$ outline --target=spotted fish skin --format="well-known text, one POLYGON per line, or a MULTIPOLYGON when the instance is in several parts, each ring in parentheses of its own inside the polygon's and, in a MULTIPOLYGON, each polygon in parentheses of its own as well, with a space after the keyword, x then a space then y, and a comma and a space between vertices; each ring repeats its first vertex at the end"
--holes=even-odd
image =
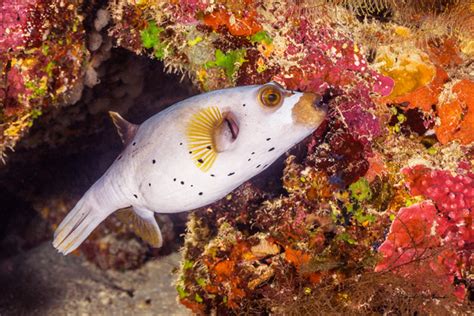
MULTIPOLYGON (((311 134, 325 118, 325 110, 317 102, 317 95, 288 91, 273 83, 263 85, 247 86, 214 91, 196 96, 180 102, 151 117, 139 126, 123 151, 106 172, 87 192, 58 228, 53 245, 61 252, 66 254, 77 248, 96 226, 115 210, 130 206, 142 217, 153 212, 170 213, 192 210, 215 202, 249 179, 263 171, 290 148, 311 134), (192 144, 192 139, 206 139, 205 135, 213 123, 220 124, 207 136, 213 141, 208 144, 203 140, 200 149, 192 144), (262 100, 262 90, 269 90, 268 103, 272 102, 280 96, 280 104, 268 106, 262 100), (203 153, 197 157, 196 147, 203 153)), ((148 224, 159 232, 156 222, 148 217, 148 224)))

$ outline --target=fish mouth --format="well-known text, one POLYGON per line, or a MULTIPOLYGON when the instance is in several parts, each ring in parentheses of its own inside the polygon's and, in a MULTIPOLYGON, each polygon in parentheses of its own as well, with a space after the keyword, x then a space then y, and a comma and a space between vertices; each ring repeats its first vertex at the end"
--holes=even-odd
POLYGON ((313 108, 318 111, 322 111, 327 113, 328 107, 328 103, 324 95, 319 95, 317 94, 312 103, 313 108))
POLYGON ((329 107, 329 102, 330 104, 331 100, 340 95, 336 90, 332 88, 327 88, 323 95, 318 95, 313 104, 313 107, 320 110, 327 112, 329 107))

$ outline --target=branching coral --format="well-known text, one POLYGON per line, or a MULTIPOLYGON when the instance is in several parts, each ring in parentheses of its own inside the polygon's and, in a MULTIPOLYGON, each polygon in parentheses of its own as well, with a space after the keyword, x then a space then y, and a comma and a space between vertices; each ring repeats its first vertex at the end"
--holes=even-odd
MULTIPOLYGON (((465 242, 471 243, 470 237, 451 232, 446 235, 449 226, 454 225, 445 218, 438 215, 435 206, 427 201, 400 210, 391 227, 387 238, 379 249, 385 258, 376 266, 376 271, 382 271, 391 270, 401 274, 407 278, 416 278, 433 274, 446 286, 442 289, 438 289, 434 294, 439 295, 456 294, 460 300, 464 300, 466 284, 458 282, 466 282, 466 276, 470 268, 470 260, 463 249, 465 242), (452 284, 456 280, 455 286, 452 284)), ((431 290, 427 284, 419 283, 420 290, 431 290)), ((466 224, 459 221, 460 226, 466 224)))
POLYGON ((420 195, 433 202, 424 202, 405 208, 400 209, 391 227, 386 240, 379 249, 384 258, 375 269, 380 271, 387 269, 394 270, 408 277, 414 274, 436 274, 446 286, 446 292, 452 289, 451 285, 455 282, 455 293, 462 300, 465 294, 467 278, 472 265, 472 254, 470 249, 474 240, 472 234, 472 212, 474 208, 474 173, 465 169, 459 169, 459 174, 455 175, 448 171, 430 169, 425 166, 419 165, 404 170, 410 192, 414 196, 420 195))

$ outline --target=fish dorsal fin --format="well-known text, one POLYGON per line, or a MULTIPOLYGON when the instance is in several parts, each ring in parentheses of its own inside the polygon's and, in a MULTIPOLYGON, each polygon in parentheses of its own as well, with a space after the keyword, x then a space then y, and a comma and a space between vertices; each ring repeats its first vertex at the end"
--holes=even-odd
POLYGON ((137 131, 139 126, 135 124, 129 122, 122 117, 119 113, 111 111, 109 111, 109 114, 125 147, 126 146, 131 142, 135 135, 137 131))
POLYGON ((123 223, 127 225, 131 225, 136 235, 138 235, 141 239, 145 241, 153 247, 158 248, 162 246, 163 241, 161 232, 156 220, 152 211, 142 209, 135 206, 132 208, 128 208, 117 211, 117 216, 123 223))

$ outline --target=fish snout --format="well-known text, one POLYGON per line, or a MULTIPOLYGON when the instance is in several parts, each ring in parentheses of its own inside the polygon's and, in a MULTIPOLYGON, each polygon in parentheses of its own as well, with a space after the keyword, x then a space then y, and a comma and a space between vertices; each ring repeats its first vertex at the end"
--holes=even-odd
POLYGON ((325 97, 321 95, 308 92, 304 92, 293 107, 292 112, 293 120, 295 123, 315 127, 319 126, 322 123, 326 116, 328 108, 328 103, 325 97))

